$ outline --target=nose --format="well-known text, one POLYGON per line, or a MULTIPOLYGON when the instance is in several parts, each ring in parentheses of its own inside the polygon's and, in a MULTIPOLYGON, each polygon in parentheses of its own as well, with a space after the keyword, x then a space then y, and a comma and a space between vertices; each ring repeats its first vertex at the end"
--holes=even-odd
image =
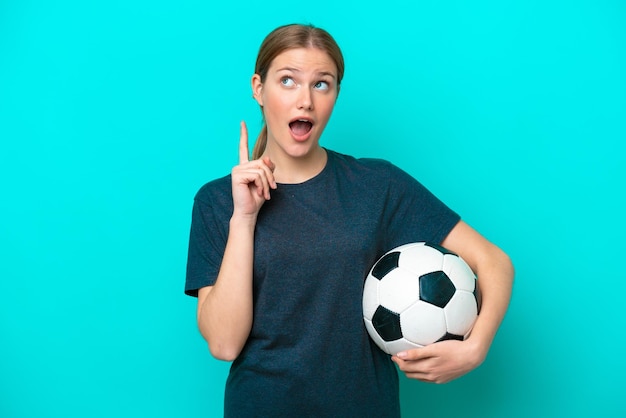
POLYGON ((298 109, 309 110, 313 110, 313 98, 310 90, 306 88, 301 87, 299 93, 297 105, 298 109))

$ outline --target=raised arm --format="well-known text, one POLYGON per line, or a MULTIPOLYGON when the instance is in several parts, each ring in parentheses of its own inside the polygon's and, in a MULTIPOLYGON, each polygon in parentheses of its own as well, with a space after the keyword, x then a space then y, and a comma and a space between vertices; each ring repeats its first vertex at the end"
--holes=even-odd
POLYGON ((239 164, 231 171, 234 209, 229 226, 229 234, 218 277, 214 285, 199 289, 197 316, 200 332, 207 342, 213 356, 222 360, 232 361, 238 356, 248 337, 252 325, 253 307, 252 286, 254 243, 254 233, 258 212, 265 201, 270 199, 270 190, 277 188, 273 175, 274 164, 267 158, 249 161, 247 126, 242 121, 239 148, 239 164))

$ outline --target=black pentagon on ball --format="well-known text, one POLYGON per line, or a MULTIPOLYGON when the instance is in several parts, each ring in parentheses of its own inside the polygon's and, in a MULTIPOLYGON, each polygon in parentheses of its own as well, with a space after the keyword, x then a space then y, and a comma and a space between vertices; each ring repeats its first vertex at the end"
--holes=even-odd
POLYGON ((475 288, 473 293, 477 304, 477 311, 479 314, 481 310, 482 300, 482 295, 479 288, 477 283, 475 283, 475 288))
POLYGON ((372 270, 372 276, 380 280, 392 270, 398 267, 398 263, 400 252, 396 252, 394 251, 383 256, 375 265, 372 270))
POLYGON ((464 339, 464 337, 462 336, 449 333, 447 333, 442 337, 437 341, 437 342, 449 340, 454 340, 463 341, 464 339))
POLYGON ((446 274, 442 271, 435 271, 426 274, 419 277, 419 283, 420 299, 441 308, 444 308, 453 296, 456 290, 455 286, 446 274))
POLYGON ((445 255, 447 254, 451 255, 458 256, 457 254, 439 245, 433 243, 427 242, 426 241, 424 245, 435 249, 445 255))
POLYGON ((385 341, 393 341, 402 338, 402 335, 400 321, 400 315, 380 305, 376 310, 372 318, 372 324, 380 336, 385 341))

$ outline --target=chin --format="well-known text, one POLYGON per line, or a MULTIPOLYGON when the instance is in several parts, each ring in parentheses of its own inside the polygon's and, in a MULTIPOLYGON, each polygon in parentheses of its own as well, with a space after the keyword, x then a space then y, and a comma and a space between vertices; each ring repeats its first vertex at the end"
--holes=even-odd
POLYGON ((305 157, 309 155, 318 148, 318 143, 302 143, 300 144, 295 144, 285 149, 286 153, 293 158, 301 158, 305 157))

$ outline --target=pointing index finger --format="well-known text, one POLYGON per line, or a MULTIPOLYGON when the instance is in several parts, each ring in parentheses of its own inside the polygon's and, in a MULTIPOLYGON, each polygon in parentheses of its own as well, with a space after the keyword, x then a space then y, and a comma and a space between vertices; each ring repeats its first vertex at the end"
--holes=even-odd
POLYGON ((240 126, 240 132, 239 155, 239 163, 242 164, 249 161, 248 137, 247 127, 244 121, 241 121, 240 126))

